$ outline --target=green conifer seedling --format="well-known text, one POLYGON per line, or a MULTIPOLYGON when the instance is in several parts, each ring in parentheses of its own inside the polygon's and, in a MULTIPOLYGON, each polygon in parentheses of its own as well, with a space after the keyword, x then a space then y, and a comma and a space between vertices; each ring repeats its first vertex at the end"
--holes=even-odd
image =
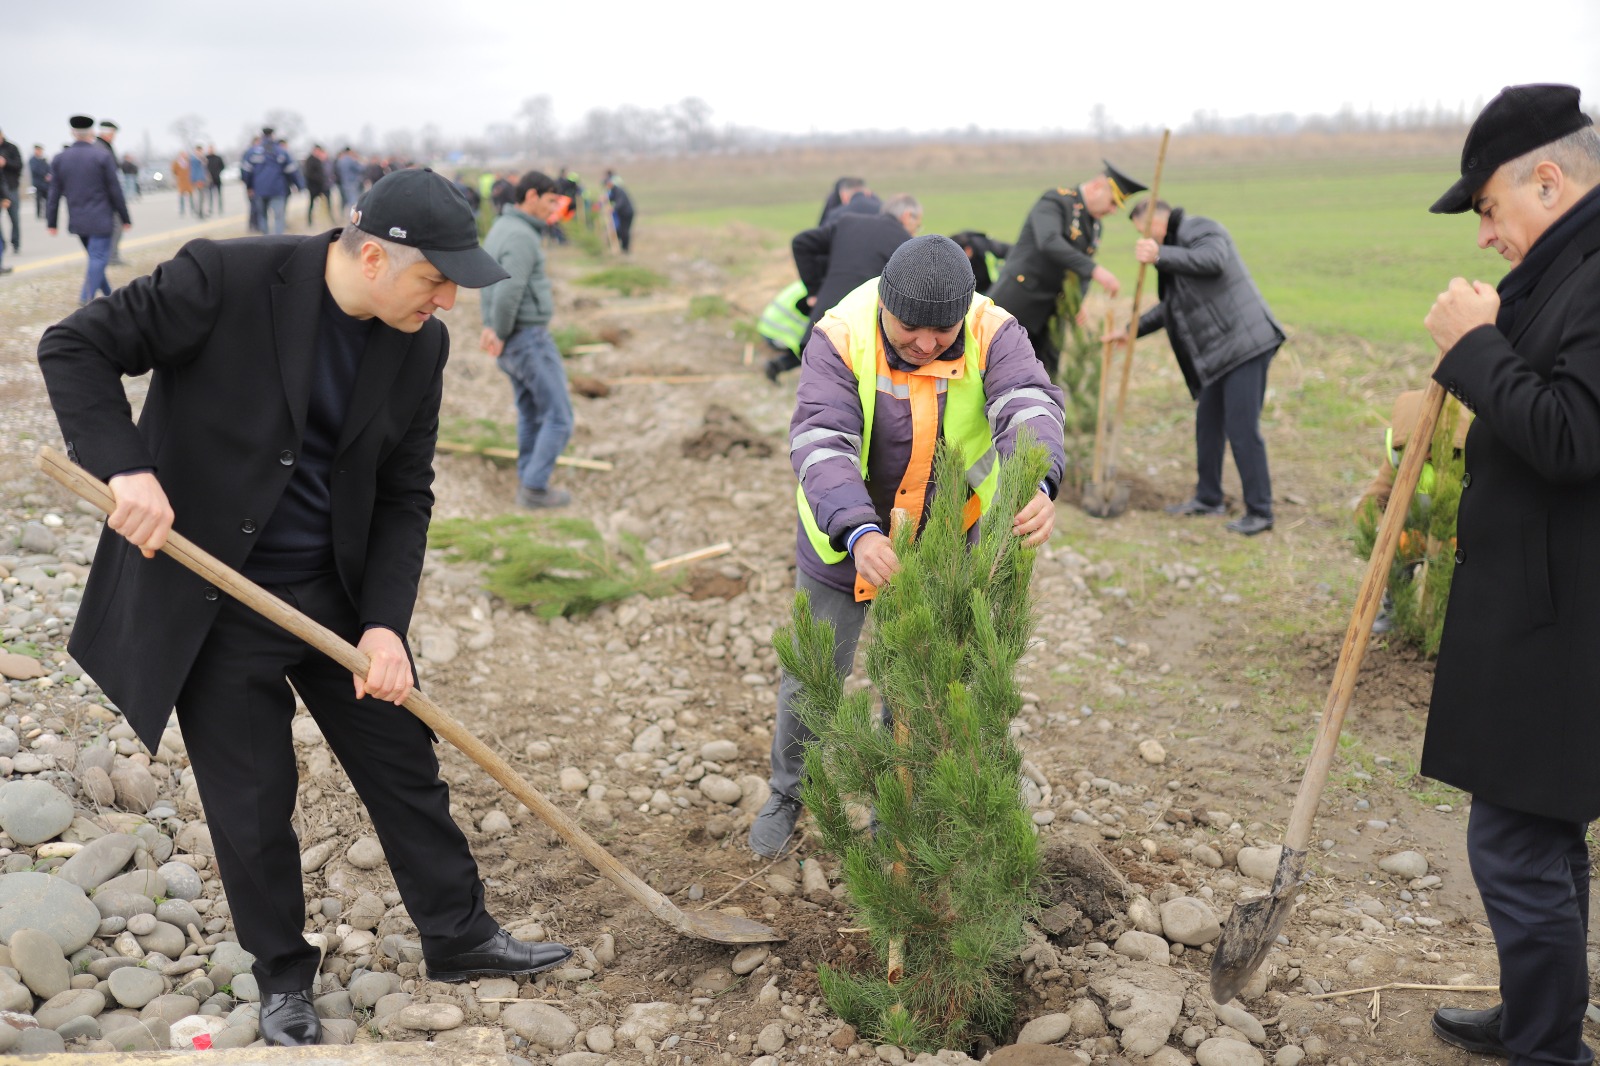
POLYGON ((488 563, 484 582, 489 591, 514 606, 528 606, 543 618, 585 615, 601 605, 639 594, 657 596, 673 589, 682 573, 657 573, 645 559, 643 547, 636 538, 623 535, 615 546, 607 543, 591 521, 573 517, 545 517, 512 514, 483 519, 458 518, 435 521, 430 530, 430 545, 444 549, 450 557, 488 563))
POLYGON ((833 667, 834 629, 813 619, 806 595, 797 595, 791 622, 773 640, 784 667, 800 684, 797 713, 817 738, 807 745, 802 799, 818 824, 825 848, 842 859, 845 885, 881 963, 876 971, 849 973, 822 965, 818 980, 832 1009, 872 1039, 920 1050, 969 1046, 980 1032, 999 1036, 1011 1020, 1015 988, 1007 969, 1024 942, 1024 918, 1033 901, 1039 863, 1034 827, 1019 794, 1020 754, 1008 729, 1021 704, 1014 670, 1035 625, 1029 586, 1035 553, 1011 532, 1012 517, 1036 492, 1049 467, 1048 454, 1024 432, 1015 456, 1001 463, 999 487, 972 546, 962 524, 968 492, 963 458, 956 447, 942 444, 936 463, 934 501, 920 535, 906 523, 892 538, 902 570, 878 592, 871 614, 874 637, 866 656, 868 673, 887 711, 879 714, 867 689, 846 693, 833 667))

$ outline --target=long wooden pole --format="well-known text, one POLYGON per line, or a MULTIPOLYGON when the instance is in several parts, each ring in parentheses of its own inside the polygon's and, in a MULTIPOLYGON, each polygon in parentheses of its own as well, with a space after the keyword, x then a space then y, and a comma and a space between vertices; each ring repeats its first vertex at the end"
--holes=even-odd
MULTIPOLYGON (((1135 349, 1135 342, 1140 313, 1140 305, 1147 272, 1147 264, 1141 263, 1138 267, 1129 327, 1127 333, 1127 347, 1122 369, 1115 414, 1109 426, 1105 460, 1104 479, 1108 480, 1115 475, 1118 436, 1124 416, 1135 349)), ((1164 130, 1150 192, 1149 201, 1150 207, 1145 216, 1143 235, 1147 240, 1151 235, 1155 212, 1171 130, 1164 130)))
MULTIPOLYGON (((1108 339, 1102 342, 1100 377, 1098 388, 1097 420, 1091 469, 1091 484, 1102 485, 1104 480, 1105 437, 1109 418, 1107 408, 1108 393, 1115 348, 1114 343, 1108 339)), ((1104 334, 1109 335, 1114 327, 1114 309, 1108 306, 1105 317, 1104 334)))

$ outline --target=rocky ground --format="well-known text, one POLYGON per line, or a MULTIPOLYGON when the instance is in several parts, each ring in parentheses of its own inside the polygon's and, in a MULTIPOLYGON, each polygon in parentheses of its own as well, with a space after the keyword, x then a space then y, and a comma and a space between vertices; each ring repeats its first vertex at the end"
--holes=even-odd
MULTIPOLYGON (((860 1040, 820 1002, 815 966, 865 964, 870 953, 845 904, 836 861, 805 840, 792 858, 766 864, 744 847, 744 832, 762 801, 778 668, 769 638, 786 617, 792 585, 792 478, 783 447, 793 387, 771 389, 720 320, 688 321, 688 296, 718 292, 749 316, 787 279, 782 261, 733 233, 697 246, 642 229, 637 257, 671 279, 668 291, 625 299, 573 286, 579 259, 555 254, 561 317, 619 341, 573 360, 572 371, 615 382, 605 398, 579 399, 572 453, 615 462, 612 472, 562 471, 577 513, 665 558, 726 538, 734 552, 693 570, 680 593, 603 608, 585 619, 541 621, 482 592, 477 568, 430 556, 411 635, 427 691, 657 889, 684 907, 730 908, 784 930, 788 942, 740 950, 684 939, 654 921, 455 750, 440 751, 456 814, 478 855, 492 911, 519 936, 576 945, 572 963, 535 981, 432 982, 364 811, 309 716, 295 719, 308 936, 326 950, 316 998, 331 1042, 417 1040, 493 1046, 524 1062, 775 1063, 910 1057, 860 1040), (697 375, 681 385, 628 380, 648 374, 697 375)), ((1311 512, 1250 546, 1265 558, 1312 551, 1326 578, 1292 595, 1327 615, 1320 631, 1284 636, 1214 560, 1226 534, 1141 512, 1097 525, 1063 503, 1061 531, 1038 565, 1039 641, 1021 671, 1026 704, 1014 727, 1028 760, 1022 788, 1045 846, 1049 898, 1015 967, 1021 1010, 1006 1046, 941 1051, 939 1062, 1249 1064, 1465 1062, 1427 1033, 1427 1013, 1442 1001, 1487 1006, 1493 994, 1391 991, 1328 999, 1325 993, 1395 982, 1472 986, 1495 983, 1493 951, 1463 858, 1464 797, 1427 790, 1397 753, 1416 751, 1429 671, 1402 650, 1376 649, 1357 700, 1367 753, 1348 752, 1321 811, 1311 879, 1284 939, 1234 1006, 1211 1003, 1205 984, 1220 921, 1238 896, 1264 889, 1342 627, 1340 588, 1355 570, 1336 530, 1311 512)), ((41 331, 70 310, 77 277, 67 270, 9 283, 0 338, 0 589, 0 942, 0 1052, 245 1045, 257 1040, 251 957, 236 944, 180 734, 173 727, 149 753, 64 652, 100 521, 31 468, 36 445, 59 441, 31 355, 41 331)), ((511 419, 507 387, 490 360, 475 351, 477 304, 468 296, 447 319, 457 343, 447 382, 446 417, 511 419)), ((475 456, 439 456, 439 515, 488 516, 508 509, 515 481, 506 466, 475 456)), ((1149 443, 1139 461, 1169 498, 1185 490, 1184 466, 1149 443)))

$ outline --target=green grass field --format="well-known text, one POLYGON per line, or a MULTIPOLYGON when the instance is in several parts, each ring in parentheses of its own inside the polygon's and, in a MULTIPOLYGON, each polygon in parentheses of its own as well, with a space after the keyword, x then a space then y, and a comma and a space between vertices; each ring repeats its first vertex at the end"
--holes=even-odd
MULTIPOLYGON (((1457 174, 1457 159, 1448 155, 1311 159, 1237 158, 1221 162, 1184 164, 1182 141, 1176 139, 1162 190, 1163 198, 1227 225, 1272 309, 1292 331, 1305 330, 1328 336, 1350 335, 1379 343, 1427 343, 1421 321, 1436 294, 1456 274, 1496 283, 1507 269, 1496 254, 1476 249, 1476 216, 1435 216, 1426 208, 1457 174)), ((644 224, 715 228, 737 223, 758 228, 779 247, 796 231, 812 225, 831 180, 821 168, 797 166, 754 180, 716 182, 714 196, 701 184, 674 174, 655 181, 643 173, 634 181, 644 224)), ((882 196, 905 190, 923 200, 925 233, 977 229, 1013 241, 1031 204, 1048 184, 1081 178, 1082 166, 1056 178, 1024 162, 1009 172, 991 167, 927 166, 911 171, 864 171, 882 196)), ((1099 260, 1120 277, 1130 296, 1136 269, 1130 250, 1137 233, 1124 216, 1107 218, 1099 260)))

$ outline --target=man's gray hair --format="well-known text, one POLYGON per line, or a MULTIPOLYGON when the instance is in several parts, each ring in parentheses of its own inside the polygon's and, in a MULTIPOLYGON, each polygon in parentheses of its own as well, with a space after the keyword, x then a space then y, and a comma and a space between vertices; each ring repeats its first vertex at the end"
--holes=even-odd
POLYGON ((1600 184, 1600 131, 1593 126, 1586 126, 1568 135, 1505 163, 1509 181, 1514 185, 1523 185, 1533 180, 1534 171, 1539 163, 1546 161, 1555 163, 1566 177, 1582 184, 1591 185, 1600 184))
POLYGON ((341 233, 338 243, 340 250, 351 258, 359 258, 362 246, 370 241, 384 250, 390 270, 399 272, 426 258, 421 250, 411 246, 399 244, 366 232, 351 224, 347 224, 341 233))
POLYGON ((915 197, 908 194, 898 194, 886 201, 881 209, 882 214, 897 218, 908 211, 913 212, 920 221, 922 214, 922 208, 919 201, 915 197))

